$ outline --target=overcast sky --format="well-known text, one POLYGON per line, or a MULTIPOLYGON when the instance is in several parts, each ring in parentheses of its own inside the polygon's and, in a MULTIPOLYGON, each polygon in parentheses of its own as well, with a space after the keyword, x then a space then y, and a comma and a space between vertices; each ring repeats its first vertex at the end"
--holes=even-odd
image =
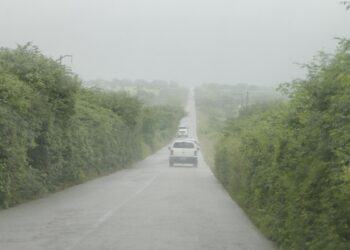
POLYGON ((73 54, 73 66, 68 59, 63 61, 85 80, 100 78, 107 79, 120 78, 154 80, 154 79, 171 80, 186 84, 199 84, 205 82, 228 83, 275 84, 303 76, 304 72, 295 63, 309 62, 318 50, 334 51, 336 44, 334 37, 350 37, 350 13, 337 0, 116 0, 0 0, 0 47, 16 48, 16 44, 24 44, 29 41, 38 46, 45 55, 56 58, 64 54, 73 54))

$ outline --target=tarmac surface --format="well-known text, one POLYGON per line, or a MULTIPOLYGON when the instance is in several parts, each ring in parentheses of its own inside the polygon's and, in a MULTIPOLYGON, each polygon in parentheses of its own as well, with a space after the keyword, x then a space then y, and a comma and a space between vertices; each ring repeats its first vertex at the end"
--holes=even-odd
MULTIPOLYGON (((169 168, 168 159, 169 153, 166 146, 154 154, 130 168, 67 189, 44 198, 32 201, 0 212, 0 250, 50 250, 57 249, 78 250, 131 249, 164 250, 168 249, 185 250, 223 249, 256 250, 275 249, 274 244, 264 238, 240 208, 230 197, 213 175, 200 154, 198 168, 190 165, 179 165, 169 168)), ((196 137, 196 122, 193 95, 191 91, 187 108, 188 114, 181 123, 189 126, 191 137, 196 137)))

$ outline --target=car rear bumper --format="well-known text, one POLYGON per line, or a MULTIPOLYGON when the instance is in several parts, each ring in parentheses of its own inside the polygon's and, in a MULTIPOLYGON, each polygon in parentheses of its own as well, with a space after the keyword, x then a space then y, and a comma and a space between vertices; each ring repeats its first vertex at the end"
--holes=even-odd
POLYGON ((175 163, 189 163, 193 164, 197 163, 197 159, 198 160, 196 156, 170 156, 169 159, 170 162, 175 163))

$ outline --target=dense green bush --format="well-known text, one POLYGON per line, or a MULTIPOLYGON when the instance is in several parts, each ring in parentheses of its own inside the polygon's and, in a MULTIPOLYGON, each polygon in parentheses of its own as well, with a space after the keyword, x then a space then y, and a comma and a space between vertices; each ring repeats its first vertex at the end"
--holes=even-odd
POLYGON ((142 127, 143 140, 150 148, 153 151, 173 137, 177 129, 179 118, 180 117, 184 116, 183 108, 179 107, 169 106, 158 106, 146 107, 143 112, 142 127))
MULTIPOLYGON (((208 165, 213 168, 214 166, 214 157, 215 145, 225 124, 226 120, 238 116, 244 106, 260 103, 264 103, 267 101, 285 99, 281 94, 276 91, 276 87, 266 86, 258 86, 247 84, 226 85, 224 84, 203 84, 195 88, 195 96, 197 116, 197 132, 201 145, 203 155, 208 165)), ((246 114, 248 109, 243 109, 246 114)))
POLYGON ((85 180, 95 176, 128 166, 134 161, 143 157, 166 143, 175 131, 178 123, 184 112, 181 107, 162 106, 146 107, 136 98, 122 92, 114 93, 93 89, 87 89, 82 87, 79 79, 63 66, 46 57, 34 46, 29 44, 13 49, 0 49, 0 207, 6 207, 85 180))
POLYGON ((341 40, 336 54, 331 56, 320 53, 319 59, 307 66, 309 73, 307 79, 283 85, 280 88, 291 97, 289 103, 277 103, 258 107, 254 106, 244 111, 240 117, 227 122, 225 131, 219 144, 215 159, 216 175, 231 194, 247 212, 264 233, 274 240, 284 249, 350 249, 350 40, 341 40))

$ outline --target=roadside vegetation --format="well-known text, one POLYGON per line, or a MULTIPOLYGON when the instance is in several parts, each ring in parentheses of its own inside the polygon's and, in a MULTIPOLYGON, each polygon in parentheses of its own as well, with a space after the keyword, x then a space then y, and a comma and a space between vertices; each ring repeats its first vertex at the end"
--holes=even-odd
MULTIPOLYGON (((34 46, 28 44, 14 49, 0 48, 0 207, 5 208, 87 180, 102 174, 110 173, 116 170, 128 167, 132 163, 146 156, 168 142, 175 132, 180 119, 184 116, 183 106, 179 105, 175 106, 169 105, 165 102, 161 105, 146 105, 136 97, 124 91, 113 92, 100 89, 83 87, 80 79, 65 67, 46 57, 34 46)), ((171 92, 181 94, 185 91, 182 88, 174 86, 171 92)))
POLYGON ((214 159, 215 147, 227 120, 238 117, 245 107, 249 105, 264 103, 273 100, 281 100, 283 96, 276 91, 276 87, 266 87, 243 84, 232 85, 212 84, 205 84, 195 88, 195 95, 197 114, 197 133, 201 144, 201 148, 204 153, 205 160, 206 160, 210 167, 214 168, 214 159))
POLYGON ((282 249, 350 249, 350 40, 341 39, 334 55, 320 53, 313 62, 307 65, 308 74, 305 80, 298 80, 280 86, 280 91, 287 95, 290 100, 249 106, 241 111, 239 116, 226 121, 220 139, 215 148, 215 174, 231 195, 248 214, 251 218, 268 237, 277 242, 282 249))

